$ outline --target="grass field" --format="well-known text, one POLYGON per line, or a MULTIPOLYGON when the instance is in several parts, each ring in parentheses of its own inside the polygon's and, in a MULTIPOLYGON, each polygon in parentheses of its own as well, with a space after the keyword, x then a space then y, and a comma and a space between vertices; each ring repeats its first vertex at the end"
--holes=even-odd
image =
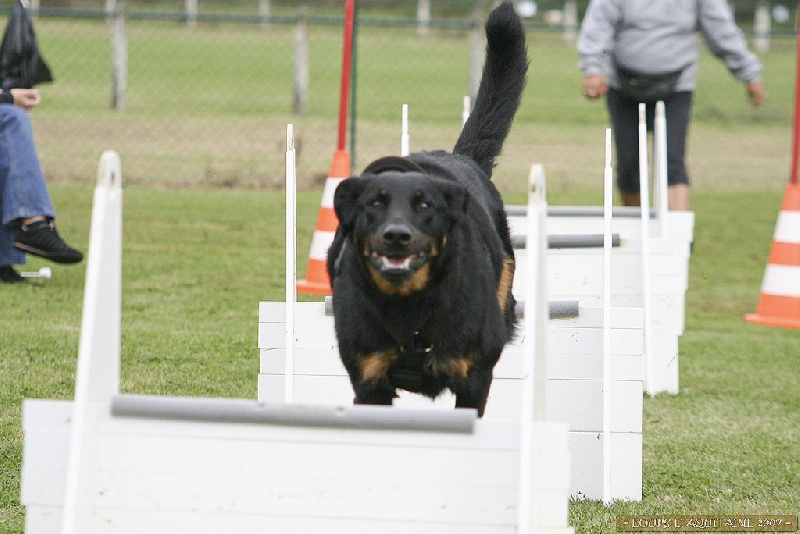
MULTIPOLYGON (((70 59, 88 75, 63 73, 57 84, 43 90, 47 100, 34 118, 62 234, 85 251, 88 240, 93 179, 100 150, 115 147, 122 153, 125 182, 123 269, 122 387, 125 392, 255 398, 258 369, 257 301, 283 298, 283 193, 263 188, 280 177, 285 123, 297 122, 305 144, 299 163, 308 180, 326 172, 334 142, 335 99, 321 101, 313 114, 299 119, 286 112, 286 83, 270 79, 240 79, 244 96, 269 95, 279 106, 245 104, 247 98, 228 101, 218 88, 230 73, 209 70, 205 79, 166 56, 154 64, 179 72, 174 91, 161 99, 145 81, 130 102, 134 111, 116 115, 107 110, 106 73, 70 59), (224 169, 239 143, 256 145, 264 158, 239 167, 239 175, 210 175, 202 169, 224 169), (202 118, 181 107, 178 95, 197 91, 200 84, 213 86, 202 118), (186 166, 166 177, 155 163, 176 149, 186 166), (206 133, 209 127, 238 132, 223 142, 206 133), (66 135, 79 138, 68 152, 55 151, 66 135)), ((686 334, 681 338, 681 394, 644 399, 644 497, 641 503, 572 502, 569 519, 579 533, 613 533, 615 514, 706 514, 800 514, 800 333, 745 324, 741 316, 755 309, 784 185, 789 174, 795 42, 777 42, 763 57, 769 100, 762 110, 748 109, 742 90, 713 58, 704 56, 690 139, 689 164, 695 186, 696 231, 687 298, 686 334)), ((83 293, 84 265, 54 268, 54 279, 42 283, 0 288, 0 533, 22 533, 25 513, 19 502, 22 398, 72 398, 83 293)), ((508 201, 522 203, 526 170, 533 161, 545 163, 550 204, 599 204, 605 112, 601 103, 587 104, 578 93, 579 80, 574 52, 560 42, 560 35, 530 35, 531 75, 522 108, 496 177, 508 201)), ((412 94, 412 149, 440 147, 427 144, 456 138, 458 119, 450 120, 441 111, 453 97, 459 103, 462 87, 449 91, 460 69, 412 94)), ((397 124, 391 103, 362 96, 361 136, 381 141, 360 150, 363 158, 394 151, 397 124)), ((419 42, 373 36, 361 66, 398 63, 411 49, 424 72, 440 66, 419 42)), ((303 267, 321 198, 318 188, 299 193, 300 263, 303 267)), ((51 62, 82 38, 88 54, 104 50, 103 26, 87 33, 78 21, 79 31, 46 32, 65 41, 49 49, 51 62)), ((176 52, 193 46, 139 29, 142 46, 174 44, 176 52)), ((466 62, 462 49, 444 37, 440 61, 466 62)), ((230 47, 261 41, 249 32, 238 32, 230 47)), ((332 29, 318 46, 338 47, 339 35, 332 29)), ((364 81, 361 95, 382 93, 377 81, 364 81)), ((335 83, 337 64, 316 79, 335 83)), ((206 56, 231 52, 204 47, 206 56)), ((251 61, 266 60, 271 54, 255 54, 251 61)), ((27 270, 45 265, 33 258, 27 270)), ((148 71, 152 84, 162 74, 148 71)))
MULTIPOLYGON (((780 192, 700 192, 695 195, 697 230, 690 270, 686 332, 681 339, 681 394, 644 399, 644 497, 642 503, 617 503, 607 508, 595 502, 572 502, 569 515, 578 532, 612 532, 616 513, 714 514, 797 513, 800 509, 800 395, 800 338, 796 332, 745 324, 742 315, 754 311, 781 196, 780 192)), ((122 388, 125 392, 256 398, 257 357, 257 301, 283 298, 282 196, 279 192, 159 190, 132 188, 125 192, 123 275, 122 388)), ((21 448, 20 410, 22 398, 72 398, 73 392, 84 274, 82 266, 55 268, 54 278, 40 285, 2 287, 5 326, 0 332, 0 532, 21 533, 24 512, 18 501, 21 448)), ((60 185, 52 190, 62 214, 62 232, 84 248, 88 240, 91 189, 60 185)), ((307 250, 319 203, 318 193, 300 193, 300 251, 307 250)), ((570 203, 584 194, 552 192, 551 203, 570 203)), ((35 259, 28 268, 34 269, 44 264, 35 259)))

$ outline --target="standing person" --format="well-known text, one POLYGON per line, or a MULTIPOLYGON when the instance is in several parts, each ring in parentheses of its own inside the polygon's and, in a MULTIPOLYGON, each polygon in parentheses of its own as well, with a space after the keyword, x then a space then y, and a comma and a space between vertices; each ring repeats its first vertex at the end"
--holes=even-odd
POLYGON ((27 112, 40 104, 40 94, 34 89, 12 89, 0 92, 0 281, 7 284, 25 280, 12 266, 26 263, 26 253, 36 255, 58 263, 77 263, 83 259, 83 254, 66 244, 59 235, 54 224, 55 214, 36 151, 30 119, 27 112))
POLYGON ((618 186, 624 205, 635 206, 640 205, 638 158, 638 103, 646 102, 648 129, 652 129, 655 101, 664 100, 667 126, 668 198, 669 208, 675 210, 689 210, 690 188, 685 163, 685 148, 693 95, 698 69, 699 48, 697 33, 702 34, 710 51, 721 59, 734 77, 745 84, 750 104, 755 107, 762 104, 766 95, 760 76, 762 67, 758 58, 748 49, 741 30, 736 26, 726 0, 591 0, 584 17, 577 45, 583 77, 583 93, 589 100, 606 96, 616 144, 618 186))

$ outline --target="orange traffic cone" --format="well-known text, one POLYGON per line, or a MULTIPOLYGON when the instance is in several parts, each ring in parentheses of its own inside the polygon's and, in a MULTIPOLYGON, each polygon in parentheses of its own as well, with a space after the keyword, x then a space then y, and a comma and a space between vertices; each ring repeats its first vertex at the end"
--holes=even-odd
POLYGON ((338 226, 338 220, 335 214, 333 203, 335 190, 339 184, 350 175, 350 163, 348 151, 336 150, 324 189, 321 206, 315 231, 311 242, 306 278, 297 282, 297 292, 308 294, 330 295, 332 291, 326 268, 326 261, 328 250, 332 243, 335 232, 338 226))
POLYGON ((776 226, 772 247, 762 284, 757 313, 744 316, 747 321, 769 326, 800 329, 800 185, 788 184, 776 226))

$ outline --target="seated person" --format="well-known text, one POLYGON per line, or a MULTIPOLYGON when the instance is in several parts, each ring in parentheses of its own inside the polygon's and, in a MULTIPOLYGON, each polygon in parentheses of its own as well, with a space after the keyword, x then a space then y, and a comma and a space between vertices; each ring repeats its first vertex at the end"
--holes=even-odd
POLYGON ((57 232, 54 221, 55 214, 35 147, 31 122, 27 112, 39 104, 41 95, 34 89, 12 89, 0 92, 0 282, 5 283, 17 283, 25 280, 12 266, 26 263, 26 254, 31 254, 58 263, 77 263, 83 259, 83 254, 66 244, 57 232))

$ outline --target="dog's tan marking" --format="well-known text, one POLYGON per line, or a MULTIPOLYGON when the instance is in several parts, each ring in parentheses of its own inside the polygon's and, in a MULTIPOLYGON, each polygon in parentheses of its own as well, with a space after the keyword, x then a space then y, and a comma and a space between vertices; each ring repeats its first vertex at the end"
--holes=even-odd
POLYGON ((468 358, 459 358, 455 359, 449 359, 442 363, 442 369, 445 374, 462 378, 466 378, 473 364, 472 360, 468 358))
POLYGON ((389 368, 398 356, 396 352, 392 351, 378 351, 367 355, 359 359, 359 364, 361 371, 361 378, 364 380, 381 380, 387 377, 389 368))
POLYGON ((371 266, 368 268, 371 278, 381 292, 387 295, 394 296, 407 296, 424 288, 427 284, 429 280, 429 274, 430 268, 429 264, 425 264, 420 269, 413 273, 410 279, 400 284, 393 284, 384 279, 379 272, 371 266))
POLYGON ((502 312, 505 313, 508 303, 508 298, 510 294, 513 282, 515 267, 515 260, 508 258, 503 261, 503 267, 500 279, 498 284, 497 295, 498 303, 502 312))

